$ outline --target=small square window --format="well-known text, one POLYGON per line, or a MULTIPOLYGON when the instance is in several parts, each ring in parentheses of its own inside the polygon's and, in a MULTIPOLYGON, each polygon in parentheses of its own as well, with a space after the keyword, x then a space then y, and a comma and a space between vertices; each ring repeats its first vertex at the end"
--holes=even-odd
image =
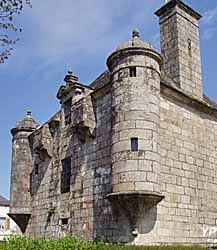
POLYGON ((68 223, 68 218, 65 218, 61 219, 62 226, 63 225, 67 225, 68 223))
POLYGON ((138 150, 138 138, 131 138, 131 151, 133 152, 137 152, 138 150))
POLYGON ((130 77, 136 77, 136 72, 137 74, 136 69, 136 67, 130 67, 129 71, 130 69, 130 77))

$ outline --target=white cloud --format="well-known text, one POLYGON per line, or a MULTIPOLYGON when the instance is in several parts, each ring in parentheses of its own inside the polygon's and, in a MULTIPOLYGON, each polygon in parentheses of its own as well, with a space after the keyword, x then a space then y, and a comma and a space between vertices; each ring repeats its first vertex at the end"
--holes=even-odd
POLYGON ((210 27, 205 29, 204 30, 202 34, 202 38, 205 40, 209 40, 213 38, 213 37, 216 33, 216 28, 214 27, 210 27))
POLYGON ((203 22, 206 24, 215 24, 213 23, 217 22, 217 5, 216 8, 206 11, 203 18, 203 22))
POLYGON ((214 35, 215 35, 217 30, 216 26, 217 20, 217 6, 213 9, 211 9, 205 12, 204 16, 202 20, 202 25, 204 26, 203 30, 202 37, 204 40, 208 40, 212 39, 214 35))
POLYGON ((130 38, 130 30, 139 26, 142 28, 141 33, 151 29, 151 24, 154 19, 153 10, 160 6, 161 0, 150 1, 138 0, 135 4, 134 0, 81 0, 77 1, 73 0, 49 0, 43 1, 37 0, 33 0, 33 9, 26 8, 24 13, 18 19, 21 27, 23 27, 23 33, 20 41, 18 47, 15 46, 14 57, 2 68, 6 70, 10 67, 21 72, 36 60, 41 59, 40 65, 34 65, 35 69, 28 73, 32 74, 39 71, 48 65, 59 62, 65 65, 71 65, 73 61, 84 60, 86 56, 97 56, 101 53, 110 53, 122 41, 130 38), (14 58, 19 58, 19 65, 15 59, 14 58))

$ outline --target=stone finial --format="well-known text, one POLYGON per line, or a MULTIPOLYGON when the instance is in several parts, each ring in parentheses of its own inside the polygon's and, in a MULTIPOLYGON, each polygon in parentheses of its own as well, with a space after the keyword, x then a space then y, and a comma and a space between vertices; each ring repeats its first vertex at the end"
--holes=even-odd
POLYGON ((132 32, 132 37, 135 38, 139 38, 140 36, 140 31, 138 29, 134 29, 132 32))
POLYGON ((29 108, 27 111, 27 117, 31 117, 32 116, 32 112, 29 108))
POLYGON ((78 82, 78 77, 74 75, 73 74, 72 70, 70 68, 67 73, 67 75, 66 75, 64 80, 67 84, 68 85, 78 82))
POLYGON ((70 75, 74 74, 73 73, 71 69, 68 69, 68 74, 70 75))

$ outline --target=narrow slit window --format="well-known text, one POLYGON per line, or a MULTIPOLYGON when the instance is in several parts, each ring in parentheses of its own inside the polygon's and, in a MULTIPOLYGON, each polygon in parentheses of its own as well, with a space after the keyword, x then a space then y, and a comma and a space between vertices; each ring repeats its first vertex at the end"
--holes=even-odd
POLYGON ((188 39, 188 51, 190 57, 192 54, 192 43, 191 39, 188 39))
POLYGON ((35 175, 38 175, 39 173, 39 168, 38 164, 35 164, 35 175))
POLYGON ((138 150, 138 138, 131 138, 131 151, 133 152, 137 152, 138 150))
POLYGON ((62 220, 61 218, 62 225, 67 225, 68 223, 68 218, 63 218, 62 220))
POLYGON ((137 74, 136 69, 136 67, 130 67, 129 71, 130 69, 130 77, 136 77, 136 72, 137 74))

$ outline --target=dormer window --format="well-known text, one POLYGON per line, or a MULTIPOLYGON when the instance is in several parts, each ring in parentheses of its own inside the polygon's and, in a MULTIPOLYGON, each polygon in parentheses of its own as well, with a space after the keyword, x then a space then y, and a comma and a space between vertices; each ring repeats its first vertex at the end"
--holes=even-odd
POLYGON ((136 77, 136 72, 137 74, 136 70, 136 67, 130 67, 129 70, 130 77, 136 77))
POLYGON ((64 107, 65 121, 65 125, 67 125, 71 124, 71 106, 72 102, 71 98, 65 102, 64 103, 64 107))
POLYGON ((75 94, 80 95, 82 94, 82 89, 78 88, 75 89, 75 94))

